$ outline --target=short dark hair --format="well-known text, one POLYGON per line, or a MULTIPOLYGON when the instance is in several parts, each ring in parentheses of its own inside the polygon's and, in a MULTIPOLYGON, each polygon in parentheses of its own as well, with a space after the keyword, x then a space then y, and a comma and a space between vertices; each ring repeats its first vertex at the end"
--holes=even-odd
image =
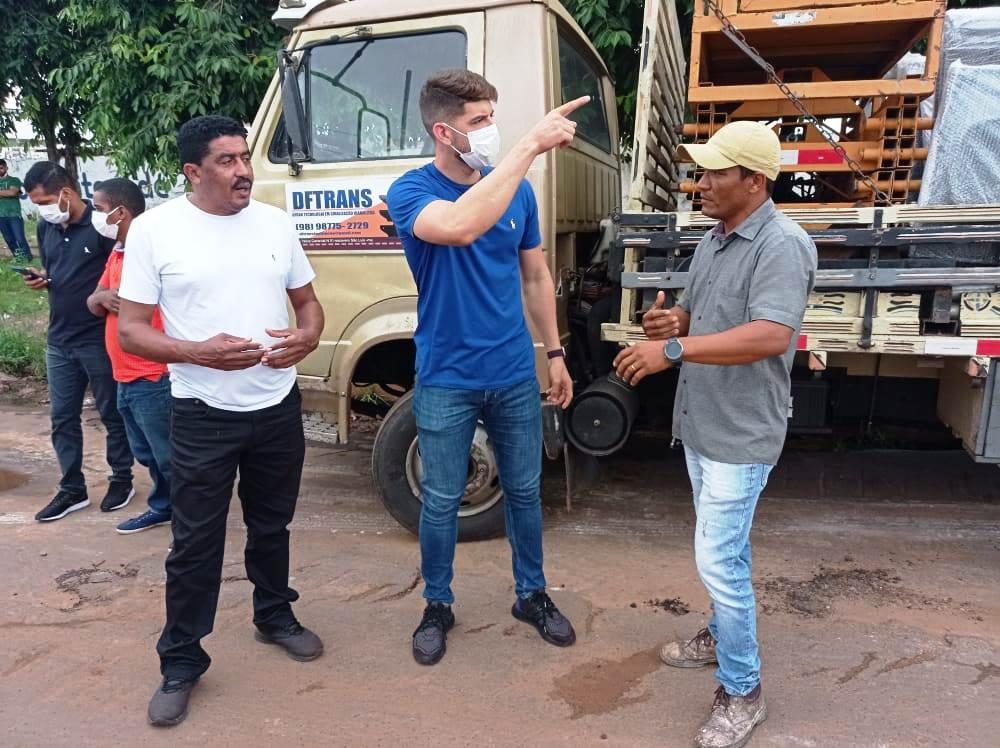
POLYGON ((7 166, 7 163, 5 159, 1 158, 0 159, 0 165, 7 166))
POLYGON ((179 157, 182 165, 187 163, 200 164, 208 153, 210 142, 218 137, 229 136, 247 137, 247 129, 238 121, 229 117, 213 115, 196 117, 186 122, 179 128, 176 139, 179 157))
MULTIPOLYGON (((766 192, 769 197, 773 196, 775 185, 775 181, 765 176, 766 182, 766 192)), ((742 166, 739 166, 742 178, 747 178, 758 172, 755 171, 742 166)))
POLYGON ((79 189, 64 167, 57 163, 50 161, 41 161, 31 166, 25 176, 23 184, 24 190, 29 193, 41 185, 46 194, 52 195, 67 187, 78 193, 79 189))
POLYGON ((97 183, 94 188, 94 192, 101 192, 106 196, 112 208, 121 205, 128 209, 132 216, 137 216, 143 213, 145 209, 145 198, 140 188, 133 182, 124 178, 117 177, 97 183))
POLYGON ((421 91, 420 100, 420 109, 423 123, 428 133, 432 132, 434 124, 463 114, 465 103, 485 100, 496 101, 498 97, 497 89, 479 74, 463 69, 449 69, 437 72, 428 78, 421 91))

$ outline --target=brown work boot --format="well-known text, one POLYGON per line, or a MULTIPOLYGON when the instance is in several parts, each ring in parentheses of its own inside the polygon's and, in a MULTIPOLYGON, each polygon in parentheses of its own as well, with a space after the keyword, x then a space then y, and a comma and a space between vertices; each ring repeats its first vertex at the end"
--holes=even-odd
POLYGON ((716 648, 716 642, 707 627, 699 631, 690 641, 676 641, 665 644, 660 651, 660 658, 665 664, 676 667, 689 668, 701 667, 717 663, 716 648))
POLYGON ((717 689, 710 716, 702 725, 695 739, 695 745, 699 748, 739 748, 748 742, 755 727, 767 718, 767 710, 760 684, 746 696, 736 696, 728 694, 722 686, 717 689))

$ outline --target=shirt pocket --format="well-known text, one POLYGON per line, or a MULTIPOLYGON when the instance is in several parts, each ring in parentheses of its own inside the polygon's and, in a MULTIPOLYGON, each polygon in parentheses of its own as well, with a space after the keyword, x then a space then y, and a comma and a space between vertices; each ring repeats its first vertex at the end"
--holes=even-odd
POLYGON ((722 332, 746 323, 749 319, 748 308, 748 288, 736 289, 719 290, 714 301, 714 322, 713 327, 715 332, 722 332))

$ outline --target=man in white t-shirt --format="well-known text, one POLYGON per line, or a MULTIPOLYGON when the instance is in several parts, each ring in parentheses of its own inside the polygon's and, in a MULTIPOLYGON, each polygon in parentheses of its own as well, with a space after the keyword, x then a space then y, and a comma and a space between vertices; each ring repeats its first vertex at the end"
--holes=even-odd
POLYGON ((119 337, 123 350, 168 365, 171 373, 173 481, 171 490, 173 547, 166 561, 166 624, 157 645, 163 680, 149 704, 149 721, 157 726, 175 725, 185 718, 191 690, 211 662, 199 641, 213 630, 223 563, 227 515, 238 470, 238 492, 247 529, 246 572, 253 585, 255 639, 283 647, 291 658, 306 662, 323 654, 321 639, 298 623, 290 606, 299 596, 289 585, 289 524, 294 514, 304 458, 304 439, 295 364, 316 348, 324 325, 323 311, 311 286, 314 274, 287 214, 250 198, 253 175, 244 127, 231 118, 208 116, 187 121, 178 131, 178 149, 191 192, 143 214, 132 223, 120 290, 119 337), (157 305, 163 318, 163 333, 150 324, 157 305), (289 327, 287 303, 292 303, 297 327, 289 327))

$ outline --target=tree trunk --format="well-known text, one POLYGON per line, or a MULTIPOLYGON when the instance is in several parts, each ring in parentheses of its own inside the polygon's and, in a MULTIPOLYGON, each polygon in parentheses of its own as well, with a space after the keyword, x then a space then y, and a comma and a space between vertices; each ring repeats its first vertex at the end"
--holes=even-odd
POLYGON ((44 135, 48 160, 57 163, 59 162, 59 158, 58 145, 54 133, 46 132, 44 135))
POLYGON ((67 144, 63 150, 64 158, 64 167, 72 181, 79 186, 79 169, 78 150, 76 145, 67 144))
POLYGON ((55 122, 44 116, 39 117, 39 121, 33 122, 33 126, 43 137, 45 144, 48 160, 57 163, 59 162, 59 153, 55 122))

